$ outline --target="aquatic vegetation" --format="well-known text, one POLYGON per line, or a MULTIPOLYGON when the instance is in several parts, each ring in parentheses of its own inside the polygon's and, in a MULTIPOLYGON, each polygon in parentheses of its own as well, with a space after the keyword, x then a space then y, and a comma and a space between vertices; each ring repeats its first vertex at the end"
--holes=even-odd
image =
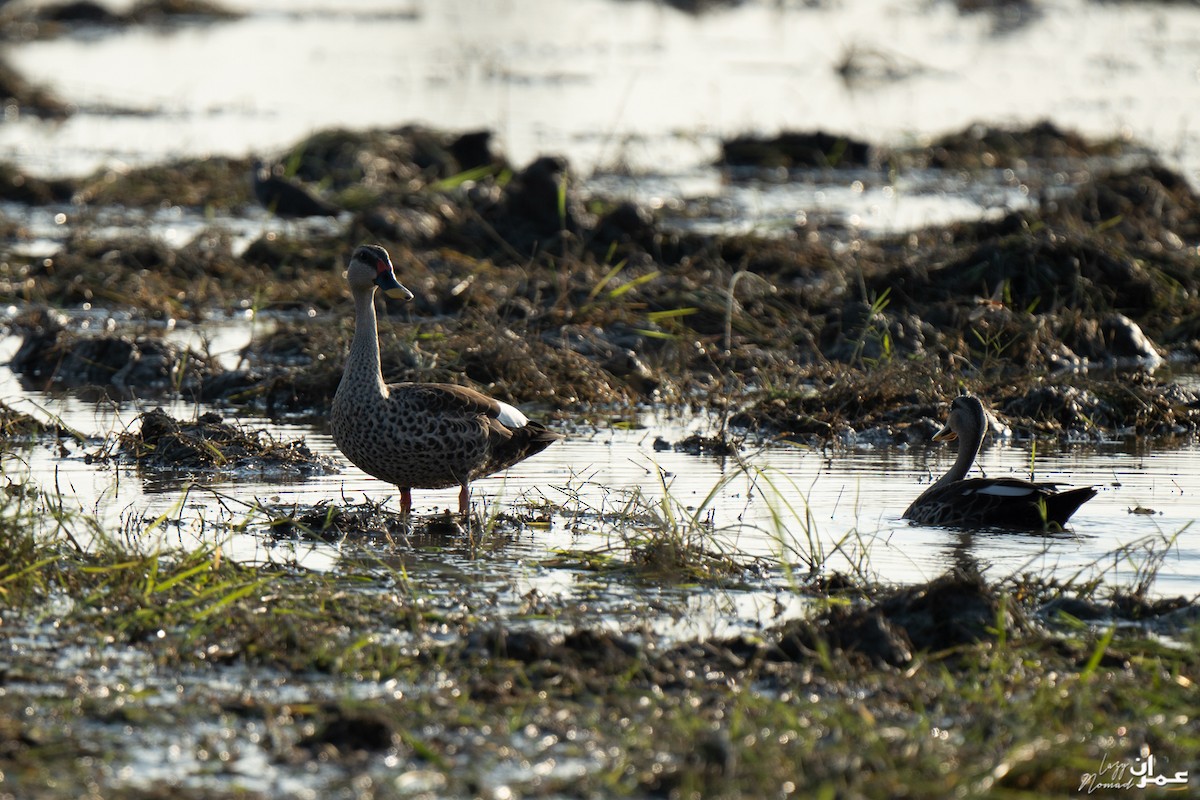
POLYGON ((736 531, 719 529, 713 524, 709 507, 728 483, 742 476, 738 469, 713 486, 699 502, 686 502, 672 493, 667 477, 660 471, 656 474, 662 493, 658 498, 636 490, 625 495, 615 495, 606 499, 605 508, 586 507, 575 493, 571 506, 561 511, 571 519, 594 518, 608 538, 608 543, 597 547, 562 550, 554 557, 543 561, 546 566, 575 568, 665 585, 694 584, 733 586, 762 577, 769 566, 761 559, 751 558, 739 553, 734 542, 736 531))
POLYGON ((771 525, 769 532, 778 549, 777 560, 781 569, 786 573, 793 588, 802 591, 813 588, 820 592, 827 592, 832 588, 864 586, 874 582, 870 561, 870 539, 856 527, 847 530, 831 542, 820 534, 806 491, 791 478, 775 470, 748 467, 767 504, 771 525), (841 571, 831 572, 831 563, 835 558, 844 563, 848 573, 841 571))
POLYGON ((0 752, 4 782, 51 787, 37 796, 67 796, 86 785, 137 790, 139 753, 171 743, 184 758, 172 774, 198 792, 264 791, 287 781, 330 793, 367 775, 385 782, 400 775, 445 794, 471 793, 471 785, 500 781, 522 791, 632 796, 668 792, 763 796, 800 787, 869 797, 908 794, 989 796, 997 790, 1068 793, 1107 760, 1133 759, 1148 745, 1169 770, 1194 768, 1200 728, 1184 713, 1198 677, 1195 620, 1175 633, 1194 646, 1170 647, 1138 627, 1110 623, 1134 615, 1149 627, 1194 605, 1105 602, 1097 586, 1040 582, 1031 576, 985 581, 978 573, 957 572, 908 588, 829 581, 809 616, 748 634, 671 642, 644 630, 602 630, 577 615, 563 632, 491 618, 470 598, 476 586, 448 587, 386 565, 384 551, 374 544, 337 574, 322 574, 272 563, 238 564, 223 556, 221 545, 143 549, 102 539, 86 550, 25 534, 30 507, 11 499, 0 505, 0 617, 22 656, 7 658, 0 716, 10 744, 0 752), (502 768, 516 756, 541 767, 514 773, 502 768), (1082 624, 1068 612, 1097 609, 1099 624, 1082 624), (1141 739, 1133 719, 1154 719, 1152 739, 1141 739), (45 681, 61 686, 62 697, 46 698, 45 681), (258 778, 246 768, 265 761, 271 766, 258 778), (85 753, 93 767, 75 765, 85 753))

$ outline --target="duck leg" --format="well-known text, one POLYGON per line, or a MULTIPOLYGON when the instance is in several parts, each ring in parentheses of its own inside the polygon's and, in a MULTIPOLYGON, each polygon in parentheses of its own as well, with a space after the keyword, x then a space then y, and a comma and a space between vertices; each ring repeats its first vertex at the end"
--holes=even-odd
POLYGON ((459 498, 459 512, 462 517, 466 518, 469 514, 469 491, 467 483, 463 483, 461 486, 459 498))
POLYGON ((407 487, 399 487, 401 498, 401 512, 402 516, 406 517, 410 515, 412 507, 411 489, 407 487))

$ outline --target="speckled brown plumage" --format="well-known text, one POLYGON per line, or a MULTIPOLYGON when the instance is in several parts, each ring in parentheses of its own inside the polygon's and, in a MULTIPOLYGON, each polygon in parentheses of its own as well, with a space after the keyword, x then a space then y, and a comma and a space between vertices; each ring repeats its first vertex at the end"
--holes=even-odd
POLYGON ((981 402, 973 396, 965 395, 953 400, 947 424, 933 437, 937 440, 959 439, 958 452, 955 463, 945 475, 919 495, 904 512, 903 517, 920 524, 967 528, 1001 527, 1027 529, 1061 528, 1081 505, 1096 495, 1094 487, 1083 487, 1060 491, 1055 483, 1038 483, 1016 478, 966 478, 982 444, 987 428, 987 416, 981 402))
POLYGON ((411 293, 397 282, 387 252, 378 245, 359 246, 351 259, 347 274, 355 304, 356 326, 346 366, 331 408, 332 437, 344 456, 365 472, 400 488, 402 512, 411 511, 411 489, 460 486, 460 513, 468 513, 470 481, 503 470, 544 449, 562 436, 527 418, 517 409, 469 388, 447 384, 384 383, 381 371, 376 318, 373 299, 376 286, 395 299, 411 299, 411 293))

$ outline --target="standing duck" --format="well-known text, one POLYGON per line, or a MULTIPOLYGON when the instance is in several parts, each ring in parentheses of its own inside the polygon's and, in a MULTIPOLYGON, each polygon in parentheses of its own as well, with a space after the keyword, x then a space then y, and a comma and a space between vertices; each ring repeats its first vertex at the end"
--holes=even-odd
POLYGON ((344 372, 333 401, 330 417, 333 441, 350 461, 367 473, 400 488, 402 513, 408 515, 412 509, 411 488, 435 489, 460 486, 459 513, 468 515, 470 481, 505 469, 537 453, 562 437, 528 418, 516 408, 469 388, 449 384, 383 383, 374 300, 376 286, 392 299, 410 301, 414 295, 397 281, 388 253, 378 245, 361 245, 349 261, 347 275, 355 307, 355 330, 344 372))
POLYGON ((1087 487, 1058 491, 1056 483, 1038 483, 1016 478, 966 478, 982 444, 987 426, 987 418, 982 403, 975 396, 963 395, 953 400, 947 424, 932 437, 937 441, 959 439, 956 461, 944 475, 915 499, 902 516, 919 524, 967 528, 986 527, 1002 527, 1032 529, 1062 528, 1079 507, 1097 494, 1095 488, 1087 487))

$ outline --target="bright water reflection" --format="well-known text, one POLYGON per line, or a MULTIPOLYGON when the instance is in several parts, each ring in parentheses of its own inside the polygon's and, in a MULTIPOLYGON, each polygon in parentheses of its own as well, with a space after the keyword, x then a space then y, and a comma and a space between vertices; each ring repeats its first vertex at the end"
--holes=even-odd
MULTIPOLYGON (((781 225, 797 211, 827 210, 868 231, 889 231, 994 213, 1025 203, 1018 177, 981 193, 914 183, 911 173, 873 177, 887 185, 852 191, 811 184, 746 186, 728 182, 710 165, 720 156, 721 140, 741 135, 822 129, 886 147, 917 143, 979 123, 1023 127, 1046 119, 1097 138, 1128 134, 1192 177, 1200 166, 1200 134, 1189 118, 1200 99, 1194 56, 1200 39, 1200 12, 1186 4, 1108 4, 1077 0, 1038 5, 1028 24, 1005 31, 991 13, 958 13, 956 5, 851 0, 835 3, 755 2, 695 17, 656 3, 441 0, 435 3, 333 2, 280 3, 275 0, 231 2, 247 15, 236 22, 162 29, 113 28, 12 45, 4 55, 32 83, 48 87, 78 108, 74 116, 53 125, 25 116, 0 125, 0 157, 38 175, 85 175, 97 170, 208 155, 273 155, 315 131, 338 127, 358 129, 419 123, 454 131, 488 128, 517 167, 547 153, 564 154, 581 177, 599 173, 607 191, 644 200, 719 197, 738 210, 725 224, 781 225), (848 84, 838 68, 855 52, 899 71, 890 77, 848 84)), ((180 238, 203 220, 156 220, 180 238)))
POLYGON ((694 16, 654 3, 441 0, 437 3, 337 2, 279 3, 275 0, 230 2, 248 14, 235 22, 161 30, 139 27, 21 43, 5 55, 32 83, 47 85, 80 108, 74 117, 52 127, 24 117, 0 127, 0 153, 39 173, 87 173, 99 163, 137 163, 212 152, 236 155, 282 147, 313 130, 339 126, 358 128, 422 121, 449 129, 490 128, 498 133, 516 164, 549 152, 563 153, 585 172, 614 163, 641 170, 673 172, 713 160, 721 138, 753 131, 825 129, 884 144, 958 129, 983 119, 1027 124, 1048 118, 1091 134, 1110 135, 1124 127, 1163 153, 1180 153, 1187 168, 1197 165, 1197 134, 1187 120, 1200 92, 1194 73, 1200 13, 1185 4, 1099 4, 1078 0, 1039 5, 1029 24, 999 33, 992 14, 960 14, 954 5, 849 0, 837 3, 745 3, 723 12, 694 16), (894 78, 848 85, 837 69, 853 51, 900 69, 894 78))

